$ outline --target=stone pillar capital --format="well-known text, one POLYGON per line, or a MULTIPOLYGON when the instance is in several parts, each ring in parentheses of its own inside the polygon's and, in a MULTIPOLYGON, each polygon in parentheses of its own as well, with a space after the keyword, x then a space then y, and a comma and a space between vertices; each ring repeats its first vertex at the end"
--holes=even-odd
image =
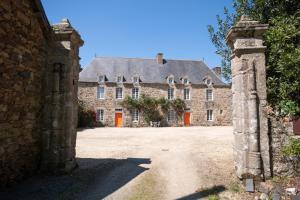
POLYGON ((254 52, 264 52, 265 48, 266 48, 263 44, 263 35, 268 28, 268 24, 261 24, 257 21, 252 20, 248 17, 242 16, 240 20, 237 23, 237 24, 230 29, 226 37, 226 41, 233 51, 233 54, 237 53, 238 56, 241 52, 239 51, 244 51, 241 53, 254 52))
POLYGON ((77 48, 81 47, 84 43, 84 42, 81 38, 80 34, 73 28, 69 20, 67 19, 62 19, 61 22, 53 25, 52 26, 53 31, 55 35, 55 39, 59 41, 69 41, 75 46, 77 46, 77 48))

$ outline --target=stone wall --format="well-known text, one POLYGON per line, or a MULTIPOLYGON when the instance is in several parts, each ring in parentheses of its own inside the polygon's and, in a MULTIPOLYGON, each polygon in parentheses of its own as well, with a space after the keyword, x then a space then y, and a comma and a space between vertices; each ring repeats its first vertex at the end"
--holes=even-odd
POLYGON ((38 19, 32 5, 31 1, 0 1, 0 19, 1 23, 0 30, 0 44, 1 48, 0 55, 0 131, 0 177, 2 184, 21 179, 25 176, 31 175, 39 166, 37 161, 40 160, 41 154, 40 148, 41 144, 42 101, 42 87, 43 75, 45 71, 47 52, 47 39, 44 33, 44 29, 38 19))
MULTIPOLYGON (((56 130, 63 136, 59 143, 46 143, 47 138, 53 138, 53 133, 46 134, 45 130, 49 130, 50 124, 54 124, 52 115, 45 111, 45 105, 54 103, 53 87, 47 93, 46 91, 54 79, 54 63, 62 63, 67 66, 70 66, 71 73, 66 73, 64 78, 77 88, 78 72, 78 49, 80 45, 70 45, 73 51, 61 47, 61 35, 67 35, 66 32, 59 35, 49 24, 40 1, 38 0, 23 0, 21 1, 9 0, 0 1, 0 19, 1 23, 0 30, 0 91, 0 187, 12 184, 13 183, 37 172, 41 167, 43 160, 52 160, 44 154, 46 148, 53 150, 55 145, 62 147, 69 143, 72 137, 65 132, 60 131, 61 126, 56 130), (71 56, 74 51, 76 56, 71 56)), ((62 95, 66 104, 77 100, 77 89, 72 89, 64 86, 62 95)), ((77 119, 70 114, 66 119, 73 121, 77 119)), ((68 123, 64 126, 69 126, 73 132, 76 125, 75 121, 73 127, 68 123)), ((69 41, 75 40, 76 37, 74 28, 71 35, 75 38, 69 41)), ((70 144, 71 149, 75 150, 75 144, 70 144)), ((68 113, 64 109, 60 115, 68 113)), ((76 104, 74 104, 74 112, 76 112, 76 104)), ((58 111, 53 106, 53 112, 58 111)), ((75 152, 71 155, 74 159, 75 152)), ((69 156, 63 155, 64 158, 69 156)))
MULTIPOLYGON (((191 126, 198 126, 231 125, 231 91, 230 87, 212 87, 214 100, 211 102, 206 102, 206 85, 192 85, 190 88, 190 95, 191 100, 185 100, 188 109, 190 107, 191 117, 191 126), (214 121, 206 121, 207 109, 213 109, 214 121)), ((122 108, 120 104, 121 100, 115 100, 115 92, 116 84, 112 83, 105 83, 105 99, 97 99, 97 89, 98 83, 86 83, 80 82, 79 85, 78 97, 86 103, 92 110, 100 109, 104 109, 104 125, 109 126, 115 126, 114 117, 115 119, 115 109, 122 108)), ((166 97, 169 86, 166 84, 150 84, 142 83, 139 85, 140 91, 140 95, 144 94, 155 98, 166 97)), ((141 113, 139 123, 132 122, 130 111, 124 110, 123 114, 125 118, 123 126, 131 127, 142 126, 148 126, 143 117, 141 113)), ((178 83, 175 90, 175 97, 183 99, 183 90, 184 86, 178 83)), ((123 96, 131 96, 132 84, 123 84, 123 96)), ((168 123, 169 126, 182 126, 183 124, 182 119, 173 123, 168 123)))
POLYGON ((288 143, 290 137, 295 137, 293 133, 293 126, 291 121, 290 120, 277 117, 273 116, 270 116, 269 121, 270 136, 271 136, 270 140, 271 140, 272 165, 273 171, 273 176, 290 176, 299 175, 300 173, 300 159, 288 157, 283 155, 282 151, 282 147, 288 143))

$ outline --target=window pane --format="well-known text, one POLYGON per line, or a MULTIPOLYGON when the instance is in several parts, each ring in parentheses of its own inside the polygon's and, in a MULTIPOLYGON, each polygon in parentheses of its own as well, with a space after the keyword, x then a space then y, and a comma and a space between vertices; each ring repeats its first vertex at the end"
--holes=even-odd
POLYGON ((116 88, 116 98, 118 99, 122 99, 123 97, 122 88, 116 88))
POLYGON ((104 120, 104 110, 102 109, 98 109, 96 115, 96 121, 99 122, 99 121, 103 122, 104 120))
POLYGON ((133 88, 132 91, 132 98, 134 99, 138 99, 139 97, 139 88, 133 88))
POLYGON ((187 88, 185 88, 184 91, 184 100, 189 100, 190 98, 190 90, 187 88))
POLYGON ((138 83, 139 82, 139 78, 138 77, 134 77, 134 83, 138 83))
POLYGON ((137 109, 133 109, 135 110, 132 110, 132 121, 139 121, 139 111, 137 109))
POLYGON ((103 121, 104 121, 104 110, 100 110, 100 120, 103 121))
POLYGON ((184 84, 188 84, 188 79, 186 78, 184 78, 183 81, 184 84))
POLYGON ((102 99, 104 99, 104 87, 98 87, 97 90, 97 98, 102 99))
POLYGON ((175 119, 175 111, 174 110, 170 110, 168 113, 168 114, 167 118, 168 116, 167 120, 170 121, 174 121, 175 119))
POLYGON ((211 110, 207 110, 207 121, 212 121, 213 119, 213 111, 211 110))
POLYGON ((102 76, 99 76, 99 82, 104 82, 104 76, 100 75, 102 76))
POLYGON ((212 90, 208 89, 207 91, 206 89, 206 100, 208 101, 212 101, 213 99, 213 94, 212 90))
POLYGON ((173 88, 169 88, 168 91, 168 99, 170 100, 174 99, 174 89, 173 88))
POLYGON ((118 76, 117 78, 117 82, 121 83, 122 81, 122 76, 118 76))

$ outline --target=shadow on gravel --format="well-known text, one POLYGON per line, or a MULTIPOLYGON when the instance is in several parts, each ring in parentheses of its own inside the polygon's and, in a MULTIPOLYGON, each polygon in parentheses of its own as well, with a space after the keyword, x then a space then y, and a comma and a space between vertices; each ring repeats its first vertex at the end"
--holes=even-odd
POLYGON ((120 188, 140 174, 149 169, 138 165, 145 164, 150 164, 151 160, 147 158, 109 159, 79 158, 77 160, 79 167, 70 174, 66 175, 54 176, 39 175, 24 181, 18 185, 0 192, 0 200, 25 200, 40 199, 47 200, 66 199, 64 200, 73 199, 102 199, 120 188))
POLYGON ((175 200, 198 200, 198 199, 206 197, 212 195, 217 195, 217 194, 222 192, 226 190, 226 188, 222 185, 218 185, 220 186, 215 186, 211 188, 207 188, 201 191, 197 192, 194 193, 177 199, 175 200))

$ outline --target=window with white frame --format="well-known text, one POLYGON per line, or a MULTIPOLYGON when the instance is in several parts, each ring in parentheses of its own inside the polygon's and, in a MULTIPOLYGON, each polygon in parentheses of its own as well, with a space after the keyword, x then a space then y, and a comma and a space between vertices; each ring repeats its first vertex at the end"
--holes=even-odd
POLYGON ((123 81, 123 77, 122 76, 118 76, 117 78, 117 82, 120 83, 124 82, 123 81))
POLYGON ((174 79, 171 75, 169 78, 168 76, 168 84, 174 84, 174 79))
POLYGON ((98 82, 100 83, 104 83, 105 81, 105 76, 104 75, 100 75, 98 78, 98 82))
POLYGON ((213 110, 207 110, 207 121, 213 121, 213 110))
POLYGON ((186 85, 187 84, 189 83, 188 78, 183 78, 182 83, 186 85))
POLYGON ((168 100, 173 100, 174 98, 174 88, 168 88, 168 100))
POLYGON ((104 99, 105 97, 105 88, 101 86, 98 86, 97 89, 97 98, 100 99, 104 99))
POLYGON ((132 98, 134 99, 138 99, 139 97, 139 88, 135 87, 136 88, 132 88, 132 98))
POLYGON ((213 93, 212 89, 207 89, 206 92, 206 100, 209 101, 213 101, 213 93))
POLYGON ((134 77, 133 78, 133 83, 138 84, 139 82, 139 78, 140 77, 136 76, 134 77))
POLYGON ((104 120, 104 110, 102 109, 97 109, 96 117, 96 121, 99 122, 103 122, 104 120))
POLYGON ((123 99, 123 88, 119 87, 117 88, 116 89, 116 99, 123 99))
POLYGON ((138 122, 139 120, 139 110, 137 109, 133 109, 132 112, 132 121, 134 122, 138 122))
POLYGON ((184 100, 190 100, 190 89, 188 88, 184 88, 184 95, 183 93, 184 97, 184 100))
POLYGON ((210 78, 207 78, 205 82, 207 85, 211 85, 212 82, 210 78))
POLYGON ((167 120, 170 121, 175 121, 175 115, 176 117, 175 112, 174 110, 170 110, 168 113, 167 120))

